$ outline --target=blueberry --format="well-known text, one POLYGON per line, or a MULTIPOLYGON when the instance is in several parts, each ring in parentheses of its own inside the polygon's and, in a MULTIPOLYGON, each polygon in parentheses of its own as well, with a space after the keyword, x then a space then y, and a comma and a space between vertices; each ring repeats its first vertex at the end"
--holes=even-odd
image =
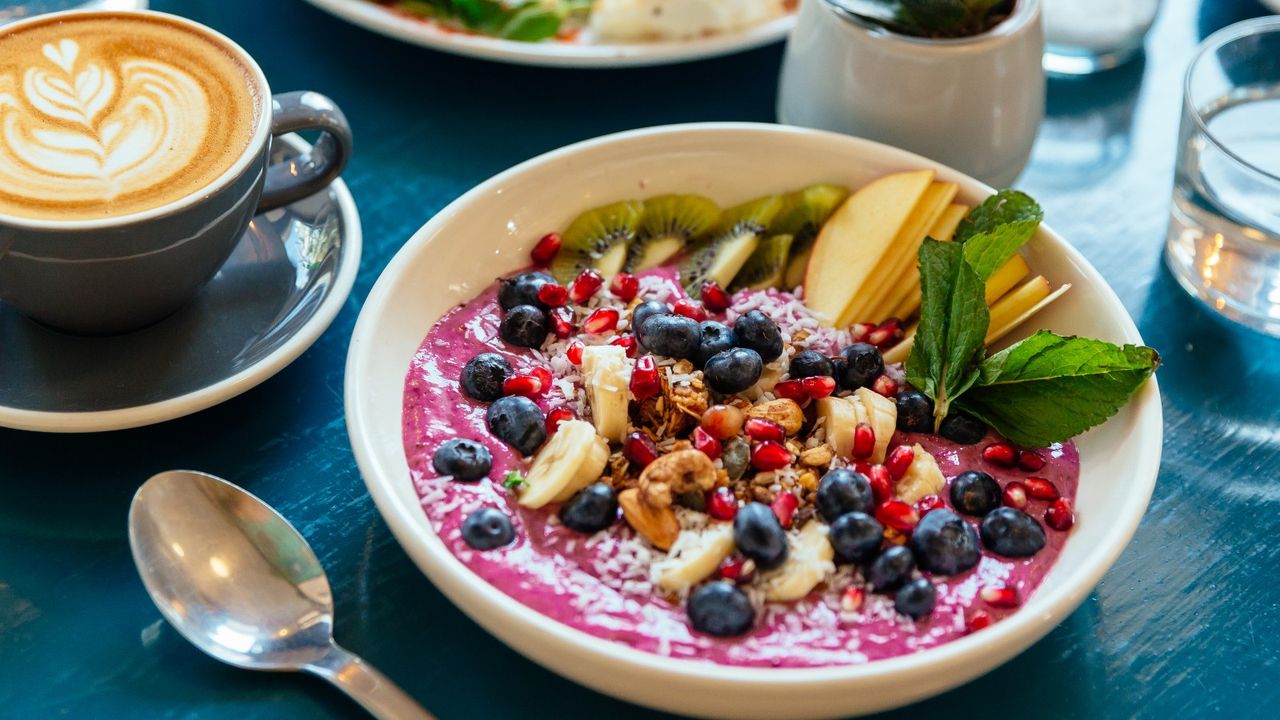
POLYGON ((783 353, 783 341, 778 327, 769 317, 759 310, 752 310, 741 316, 735 321, 734 330, 740 347, 755 350, 766 363, 778 358, 783 353))
POLYGON ((980 560, 981 552, 977 533, 972 526, 953 511, 942 507, 929 512, 922 518, 912 534, 909 544, 917 563, 922 570, 941 575, 955 575, 974 567, 980 560))
POLYGON ((544 272, 525 272, 503 280, 499 286, 498 299, 500 307, 505 311, 520 305, 540 305, 538 298, 538 293, 542 286, 551 283, 555 283, 555 279, 550 275, 544 272))
POLYGON ((980 526, 982 543, 988 549, 1000 555, 1008 557, 1029 557, 1041 550, 1045 543, 1045 535, 1043 529, 1035 519, 1023 511, 1007 507, 1000 507, 987 514, 983 519, 980 526))
POLYGON ((719 353, 734 348, 736 343, 736 337, 733 330, 723 323, 708 320, 699 324, 701 334, 698 349, 693 359, 696 366, 701 369, 711 357, 719 353))
POLYGON ((979 471, 966 471, 952 480, 950 488, 951 504, 960 512, 974 516, 983 516, 1001 505, 1002 491, 996 480, 986 473, 979 471))
POLYGON ((502 320, 499 329, 501 338, 512 345, 529 348, 539 348, 545 340, 549 330, 549 319, 545 311, 538 306, 530 305, 519 305, 510 309, 502 320))
POLYGON ((491 433, 517 450, 524 456, 530 456, 540 447, 546 438, 545 417, 536 404, 526 397, 513 395, 498 399, 489 408, 487 415, 487 423, 491 433))
POLYGON ((491 468, 491 455, 489 450, 480 443, 467 439, 451 439, 442 444, 433 456, 433 468, 437 474, 452 476, 453 480, 468 482, 479 480, 487 475, 491 468))
POLYGON ((755 612, 745 592, 730 583, 719 581, 702 585, 692 592, 688 600, 687 611, 692 627, 699 632, 718 637, 729 637, 742 635, 750 630, 754 622, 755 612))
POLYGON ((875 346, 865 343, 856 343, 843 349, 841 353, 845 363, 842 373, 836 378, 842 389, 851 390, 871 386, 878 377, 884 373, 885 366, 882 355, 875 346))
POLYGON ((741 392, 755 385, 763 370, 763 362, 761 356, 753 350, 737 348, 721 352, 709 358, 703 368, 704 378, 711 389, 718 393, 726 395, 741 392))
POLYGON ((944 419, 939 429, 939 434, 945 438, 962 445, 972 445, 978 443, 986 436, 987 428, 982 422, 971 416, 963 413, 953 412, 944 419))
POLYGON ((877 520, 863 512, 850 512, 841 516, 829 526, 829 539, 839 560, 844 562, 864 564, 873 560, 878 553, 882 544, 884 528, 877 520))
POLYGON ((798 353, 791 359, 788 372, 790 377, 794 379, 817 376, 834 376, 835 369, 831 360, 820 353, 811 350, 807 350, 798 353))
POLYGON ((511 543, 515 535, 514 529, 510 520, 505 514, 494 508, 483 508, 474 512, 465 519, 461 527, 461 533, 464 540, 468 545, 477 550, 491 550, 511 543))
POLYGON ((758 567, 767 570, 781 565, 788 558, 788 547, 786 534, 774 512, 768 506, 758 502, 752 502, 739 510, 733 521, 734 541, 738 551, 755 562, 758 567))
POLYGON ((607 528, 616 520, 619 505, 614 490, 606 483, 598 482, 583 489, 561 507, 559 514, 561 522, 567 527, 581 533, 592 534, 607 528))
POLYGON ((932 432, 934 428, 934 402, 918 390, 908 389, 899 393, 895 400, 897 408, 897 429, 906 432, 932 432))
POLYGON ((914 620, 919 620, 930 615, 935 607, 937 594, 935 586, 928 579, 919 578, 910 581, 897 591, 895 598, 895 609, 901 614, 910 617, 914 620))
POLYGON ((506 379, 515 371, 505 357, 496 353, 483 353, 470 359, 464 367, 460 379, 460 385, 463 392, 474 399, 485 402, 490 402, 502 397, 502 386, 506 379))
POLYGON ((819 512, 829 523, 850 512, 867 513, 874 505, 874 498, 870 481, 865 475, 846 468, 837 468, 829 471, 822 477, 816 492, 816 504, 819 512))
POLYGON ((909 579, 915 564, 911 551, 903 546, 892 546, 879 555, 872 563, 867 572, 867 578, 876 592, 888 592, 898 589, 909 579))
POLYGON ((641 303, 632 310, 630 325, 633 334, 638 334, 640 329, 648 318, 658 315, 671 315, 671 309, 664 303, 653 300, 641 303))
POLYGON ((701 330, 697 321, 681 315, 657 315, 646 319, 637 336, 641 344, 653 354, 675 358, 691 358, 696 355, 701 339, 701 330))

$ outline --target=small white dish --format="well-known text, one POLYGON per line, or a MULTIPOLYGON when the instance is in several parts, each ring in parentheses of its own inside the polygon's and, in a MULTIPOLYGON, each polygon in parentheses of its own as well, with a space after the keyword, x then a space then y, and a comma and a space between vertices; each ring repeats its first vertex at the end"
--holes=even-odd
MULTIPOLYGON (((3 303, 0 309, 0 427, 47 432, 97 432, 145 426, 181 417, 219 404, 254 387, 279 372, 315 342, 341 309, 355 281, 362 249, 362 232, 356 204, 341 178, 321 192, 255 218, 225 265, 187 306, 155 325, 122 336, 78 338, 41 327, 3 303)), ((276 157, 297 156, 310 146, 297 135, 285 135, 272 151, 276 157)))
MULTIPOLYGON (((960 186, 960 199, 977 203, 993 190, 947 167, 898 149, 837 134, 771 125, 720 123, 645 129, 591 140, 535 158, 488 180, 445 208, 410 239, 382 274, 358 318, 346 367, 346 415, 353 448, 370 493, 399 542, 435 585, 476 622, 527 657, 570 679, 628 701, 683 714, 744 718, 834 717, 895 707, 949 689, 1000 665, 1045 635, 1081 603, 1125 547, 1141 520, 1155 483, 1161 450, 1162 414, 1156 382, 1151 381, 1113 420, 1077 439, 1083 464, 1077 503, 1079 520, 1063 553, 1037 593, 1017 613, 974 635, 920 653, 859 665, 804 669, 742 668, 649 654, 569 628, 535 612, 479 578, 454 557, 436 535, 422 510, 404 456, 401 419, 403 383, 411 358, 432 324, 448 309, 471 298, 501 273, 527 265, 529 249, 543 232, 564 226, 580 210, 611 200, 672 192, 699 192, 725 204, 822 181, 858 186, 891 171, 929 167, 960 186)), ((1031 324, 1121 342, 1142 342, 1125 308, 1095 269, 1063 239, 1044 226, 1026 249, 1029 262, 1056 284, 1070 281, 1074 289, 1031 324)))
POLYGON ((761 47, 784 39, 795 23, 794 16, 790 14, 740 32, 716 35, 684 41, 617 43, 567 42, 521 42, 445 29, 428 20, 411 17, 367 0, 306 0, 311 4, 349 22, 380 34, 424 47, 465 56, 524 65, 593 68, 649 66, 705 59, 761 47))

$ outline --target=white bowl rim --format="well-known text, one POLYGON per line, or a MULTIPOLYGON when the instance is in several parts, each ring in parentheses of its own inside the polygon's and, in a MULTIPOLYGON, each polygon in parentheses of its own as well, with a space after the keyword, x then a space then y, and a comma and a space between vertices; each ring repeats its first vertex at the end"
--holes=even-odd
MULTIPOLYGON (((744 667, 659 655, 595 636, 549 618, 499 590, 466 567, 439 540, 418 503, 402 504, 391 490, 392 483, 409 482, 408 478, 393 478, 372 448, 372 423, 363 408, 359 368, 378 331, 378 319, 386 307, 396 280, 407 271, 421 245, 441 226, 517 176, 553 162, 606 145, 669 135, 747 133, 781 136, 819 135, 852 151, 876 151, 900 161, 905 166, 928 166, 954 173, 967 185, 989 195, 994 189, 941 164, 906 151, 864 139, 809 129, 760 123, 714 122, 660 126, 616 133, 576 143, 527 160, 479 184, 440 211, 407 241, 378 278, 355 325, 346 369, 345 401, 348 429, 357 463, 370 493, 397 540, 429 579, 434 572, 447 573, 468 591, 513 621, 557 642, 569 644, 640 671, 734 684, 786 686, 792 688, 854 679, 873 680, 932 665, 943 666, 1001 647, 1019 646, 1018 653, 1048 632, 1080 604, 1126 547, 1144 515, 1157 479, 1163 435, 1162 409, 1155 376, 1130 400, 1138 406, 1134 427, 1148 437, 1153 452, 1143 454, 1128 480, 1135 485, 1128 503, 1094 552, 1081 563, 1079 571, 1050 592, 1038 592, 1017 612, 980 632, 914 653, 858 664, 795 668, 744 667)), ((1126 343, 1142 343, 1142 338, 1125 307, 1096 269, 1075 249, 1049 227, 1041 225, 1042 236, 1064 253, 1099 289, 1105 302, 1119 310, 1126 343)), ((470 616, 472 609, 454 600, 455 606, 470 616)))

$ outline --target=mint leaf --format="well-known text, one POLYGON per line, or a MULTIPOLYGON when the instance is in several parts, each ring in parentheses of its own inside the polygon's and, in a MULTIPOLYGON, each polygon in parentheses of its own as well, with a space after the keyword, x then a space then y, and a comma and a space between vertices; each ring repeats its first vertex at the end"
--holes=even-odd
POLYGON ((517 491, 528 483, 519 472, 511 471, 506 474, 501 484, 506 488, 513 491, 517 491))
POLYGON ((965 0, 900 0, 901 4, 907 15, 914 24, 923 29, 932 32, 937 32, 961 25, 965 22, 968 12, 965 0))
POLYGON ((958 228, 955 240, 965 245, 965 258, 984 282, 1017 252, 1034 234, 1043 218, 1043 211, 1033 199, 1021 192, 1004 189, 974 209, 958 228))
POLYGON ((922 245, 919 252, 922 298, 919 324, 914 345, 906 365, 907 378, 911 384, 934 400, 936 424, 946 417, 951 402, 971 387, 978 378, 978 364, 983 356, 984 342, 990 319, 986 303, 984 282, 966 261, 963 245, 946 243, 929 238, 922 245))
POLYGON ((1034 220, 1038 224, 1043 218, 1043 211, 1034 199, 1022 192, 1010 189, 1006 189, 998 192, 970 211, 957 228, 954 239, 958 242, 964 242, 974 235, 989 232, 1007 224, 1034 220))
POLYGON ((1119 346, 1093 339, 1060 336, 1047 331, 1040 332, 987 359, 982 365, 978 385, 969 390, 960 404, 963 409, 986 422, 1007 438, 1020 445, 1039 447, 1066 440, 1107 420, 1123 406, 1161 363, 1157 352, 1150 347, 1129 345, 1119 346))

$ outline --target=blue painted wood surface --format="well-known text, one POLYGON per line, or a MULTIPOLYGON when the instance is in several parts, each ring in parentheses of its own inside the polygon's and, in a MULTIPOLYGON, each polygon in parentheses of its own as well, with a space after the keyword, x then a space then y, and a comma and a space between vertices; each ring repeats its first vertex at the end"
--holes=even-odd
MULTIPOLYGON (((155 0, 154 7, 192 17, 229 34, 260 60, 274 89, 318 89, 341 103, 354 124, 358 152, 345 176, 361 208, 366 256, 353 296, 331 329, 297 362, 261 387, 210 411, 150 429, 70 438, 0 430, 0 717, 221 718, 362 717, 354 705, 312 678, 253 674, 227 668, 197 653, 161 621, 134 573, 125 536, 126 507, 136 486, 154 472, 175 467, 203 469, 240 483, 279 508, 313 542, 335 585, 338 640, 375 663, 442 718, 655 716, 583 689, 528 662, 483 632, 436 592, 396 545, 365 492, 348 446, 340 397, 346 345, 361 301, 395 251, 430 216, 477 182, 521 160, 570 142, 633 127, 696 120, 772 120, 780 46, 689 66, 601 72, 531 69, 461 59, 393 42, 346 25, 298 1, 155 0)), ((1088 80, 1052 82, 1047 117, 1032 164, 1018 184, 1045 204, 1048 222, 1081 248, 1112 284, 1166 362, 1161 374, 1167 432, 1162 472, 1151 507, 1134 541, 1086 603, 1043 641, 989 676, 888 717, 1270 717, 1280 699, 1280 551, 1280 484, 1280 343, 1216 321, 1177 289, 1160 260, 1168 210, 1183 69, 1198 39, 1229 21, 1265 12, 1252 0, 1168 0, 1148 44, 1146 61, 1088 80)))

